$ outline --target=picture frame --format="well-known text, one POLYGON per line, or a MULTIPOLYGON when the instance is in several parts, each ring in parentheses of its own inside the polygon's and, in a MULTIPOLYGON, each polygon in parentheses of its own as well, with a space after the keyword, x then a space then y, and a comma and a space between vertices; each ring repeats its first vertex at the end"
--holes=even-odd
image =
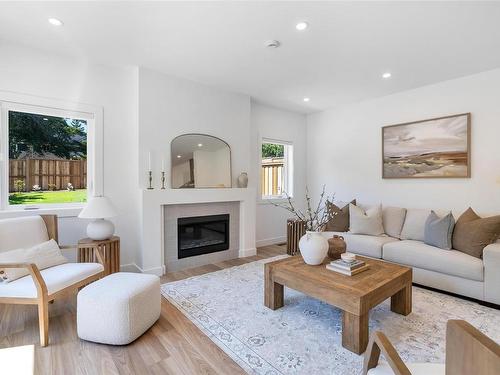
POLYGON ((471 112, 397 124, 382 127, 382 179, 423 178, 471 178, 471 112))

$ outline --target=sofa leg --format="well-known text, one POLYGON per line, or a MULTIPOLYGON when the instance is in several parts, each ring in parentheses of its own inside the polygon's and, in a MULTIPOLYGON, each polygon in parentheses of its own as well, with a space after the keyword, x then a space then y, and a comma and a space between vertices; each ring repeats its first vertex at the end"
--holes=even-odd
POLYGON ((43 347, 47 346, 49 341, 48 330, 49 321, 48 312, 48 305, 47 301, 40 301, 38 304, 39 327, 40 335, 40 345, 43 347))

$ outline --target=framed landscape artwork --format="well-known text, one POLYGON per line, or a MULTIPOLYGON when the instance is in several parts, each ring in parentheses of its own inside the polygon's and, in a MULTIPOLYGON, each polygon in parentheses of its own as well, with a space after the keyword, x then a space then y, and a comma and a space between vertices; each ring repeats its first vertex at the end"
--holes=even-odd
POLYGON ((470 178, 470 113, 455 115, 382 127, 382 134, 383 178, 470 178))

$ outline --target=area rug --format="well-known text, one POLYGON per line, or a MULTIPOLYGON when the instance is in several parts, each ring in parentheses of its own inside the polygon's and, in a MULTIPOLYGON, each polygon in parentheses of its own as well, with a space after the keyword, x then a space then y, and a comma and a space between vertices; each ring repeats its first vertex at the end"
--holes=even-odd
MULTIPOLYGON (((275 311, 266 308, 263 304, 263 277, 264 263, 281 258, 281 256, 161 285, 162 294, 226 353, 250 374, 274 375, 281 374, 360 374, 363 358, 341 347, 341 310, 290 289, 285 288, 285 306, 275 311)), ((413 287, 413 312, 405 317, 390 311, 389 299, 370 312, 370 332, 381 330, 387 335, 405 361, 444 363, 446 322, 450 319, 464 319, 496 341, 500 341, 500 311, 458 298, 420 288, 413 287)))

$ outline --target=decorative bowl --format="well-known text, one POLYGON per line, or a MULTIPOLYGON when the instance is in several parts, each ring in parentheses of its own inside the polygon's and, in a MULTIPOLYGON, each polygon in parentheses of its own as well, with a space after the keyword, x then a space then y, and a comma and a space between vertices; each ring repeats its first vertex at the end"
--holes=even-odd
POLYGON ((356 259, 355 254, 349 253, 342 253, 341 255, 341 259, 346 262, 349 263, 351 263, 355 261, 356 259))

